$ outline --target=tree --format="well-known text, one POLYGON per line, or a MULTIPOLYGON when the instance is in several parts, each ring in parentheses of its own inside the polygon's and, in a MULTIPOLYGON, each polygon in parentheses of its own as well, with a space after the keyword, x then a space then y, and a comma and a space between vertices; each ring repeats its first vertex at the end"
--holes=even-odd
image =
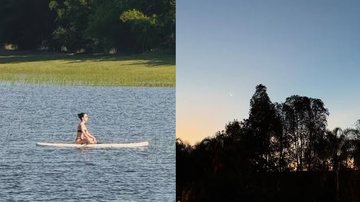
POLYGON ((323 149, 324 154, 322 155, 324 159, 330 162, 330 169, 334 170, 338 170, 342 169, 347 168, 349 167, 348 162, 353 156, 354 147, 355 145, 353 143, 352 136, 358 135, 358 131, 354 129, 348 129, 342 130, 342 129, 338 127, 331 131, 328 130, 324 139, 326 143, 325 147, 321 149, 323 149))
POLYGON ((46 47, 56 51, 61 51, 76 52, 82 50, 90 52, 97 51, 108 51, 114 48, 122 52, 141 52, 156 49, 175 49, 175 0, 169 0, 150 1, 142 0, 110 0, 106 1, 98 0, 20 0, 16 1, 6 0, 0 0, 0 45, 12 44, 21 49, 36 49, 40 47, 46 47))
POLYGON ((175 51, 175 22, 176 16, 175 14, 176 10, 175 8, 176 4, 176 0, 160 0, 154 1, 150 4, 148 0, 138 0, 134 1, 129 1, 129 7, 126 11, 130 10, 135 9, 141 12, 146 16, 150 17, 156 15, 156 27, 150 31, 156 31, 155 35, 149 36, 146 37, 151 41, 157 42, 147 49, 156 48, 162 48, 169 49, 175 51))
POLYGON ((189 144, 185 143, 180 139, 176 139, 176 174, 178 177, 179 182, 181 182, 181 184, 188 182, 193 177, 192 174, 191 163, 192 165, 191 156, 192 152, 192 148, 189 144))
POLYGON ((175 8, 176 4, 175 0, 159 0, 161 1, 156 1, 156 6, 153 6, 151 12, 157 14, 158 18, 158 32, 160 41, 159 45, 164 48, 173 49, 175 49, 175 34, 176 36, 175 28, 176 10, 175 8))
POLYGON ((307 166, 308 170, 311 170, 315 165, 319 164, 319 159, 315 151, 316 150, 316 146, 315 145, 318 139, 325 135, 327 122, 327 117, 329 113, 327 108, 325 108, 324 104, 320 99, 310 98, 309 97, 310 103, 309 110, 306 122, 306 126, 308 131, 308 149, 306 152, 306 156, 307 166))
POLYGON ((275 106, 274 105, 267 94, 265 85, 260 84, 256 86, 256 90, 250 101, 250 108, 249 117, 246 123, 248 128, 253 131, 255 147, 255 152, 257 155, 257 163, 262 171, 263 170, 275 169, 276 163, 273 158, 276 158, 277 153, 272 146, 272 143, 274 143, 278 140, 281 133, 281 122, 276 114, 275 106))
POLYGON ((360 169, 360 119, 356 121, 355 125, 355 129, 352 130, 352 133, 350 139, 351 143, 353 147, 352 154, 352 156, 354 160, 354 166, 358 169, 360 169))
POLYGON ((295 96, 288 97, 282 107, 283 111, 283 122, 284 132, 287 133, 290 145, 289 155, 290 161, 296 162, 297 166, 297 170, 305 170, 304 165, 307 170, 311 170, 314 164, 318 164, 315 151, 315 143, 317 139, 321 137, 325 134, 327 121, 328 111, 324 106, 323 102, 319 99, 310 98, 302 96, 294 95, 295 96))
POLYGON ((129 31, 126 29, 124 24, 119 21, 118 15, 128 8, 128 4, 127 1, 111 0, 106 1, 98 0, 91 0, 91 9, 88 18, 88 23, 84 35, 89 41, 91 43, 90 46, 93 51, 108 51, 113 48, 124 50, 131 49, 131 43, 129 43, 129 38, 132 38, 129 31))
POLYGON ((87 27, 88 18, 90 11, 91 6, 89 0, 51 0, 49 4, 50 9, 56 12, 56 17, 55 21, 57 26, 53 32, 53 41, 52 45, 55 49, 59 49, 61 46, 65 46, 67 51, 75 52, 83 48, 86 48, 89 42, 84 36, 84 33, 87 27))
POLYGON ((148 16, 144 14, 138 10, 134 9, 132 9, 122 13, 120 16, 120 20, 130 26, 131 33, 135 36, 136 40, 136 49, 140 50, 141 51, 149 50, 154 47, 154 43, 155 45, 157 41, 157 39, 156 35, 158 30, 157 31, 158 22, 157 17, 155 14, 148 16))
MULTIPOLYGON (((275 107, 277 119, 278 120, 280 121, 280 124, 277 126, 280 127, 279 132, 280 130, 277 140, 273 146, 274 147, 278 147, 274 150, 279 152, 278 163, 278 169, 279 171, 283 171, 288 170, 288 166, 290 162, 289 157, 291 152, 290 149, 290 134, 293 132, 285 129, 290 129, 294 127, 286 127, 283 125, 293 123, 293 119, 285 119, 287 111, 291 113, 291 111, 286 108, 287 106, 280 103, 274 103, 275 107)), ((294 116, 290 116, 288 117, 292 117, 294 116)))

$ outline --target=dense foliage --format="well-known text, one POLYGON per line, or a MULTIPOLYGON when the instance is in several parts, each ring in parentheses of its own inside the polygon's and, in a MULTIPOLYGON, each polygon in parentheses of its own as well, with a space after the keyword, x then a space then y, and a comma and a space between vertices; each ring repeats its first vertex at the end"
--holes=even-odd
MULTIPOLYGON (((235 183, 238 190, 230 193, 250 193, 249 186, 259 183, 254 180, 262 173, 268 173, 265 178, 273 176, 279 173, 305 172, 310 173, 334 171, 358 170, 360 163, 360 120, 356 128, 343 130, 339 127, 332 130, 326 129, 329 112, 322 101, 318 99, 295 95, 287 98, 284 103, 272 103, 266 91, 266 87, 260 84, 256 86, 256 90, 250 101, 250 108, 249 117, 241 121, 234 120, 226 125, 225 130, 220 131, 213 137, 206 138, 194 146, 188 145, 178 138, 176 144, 176 157, 177 191, 184 192, 184 186, 193 190, 196 189, 195 183, 208 191, 212 189, 205 183, 217 179, 217 184, 222 183, 228 184, 236 179, 235 183)), ((270 187, 260 185, 261 192, 270 187)))
POLYGON ((7 0, 0 0, 0 43, 2 46, 9 44, 20 50, 27 50, 43 48, 57 51, 80 52, 84 51, 93 52, 115 50, 125 52, 142 52, 157 49, 165 49, 174 51, 175 47, 175 0, 158 0, 154 1, 138 0, 110 0, 106 1, 98 0, 19 0, 15 1, 7 0))

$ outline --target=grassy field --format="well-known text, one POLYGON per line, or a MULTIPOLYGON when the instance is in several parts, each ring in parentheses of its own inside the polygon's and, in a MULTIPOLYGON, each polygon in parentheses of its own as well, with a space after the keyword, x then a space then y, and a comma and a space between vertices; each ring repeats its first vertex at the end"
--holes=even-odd
POLYGON ((117 86, 135 86, 158 87, 175 87, 176 79, 175 58, 174 54, 155 53, 129 56, 99 55, 75 55, 61 54, 39 53, 13 53, 9 52, 4 54, 0 54, 0 81, 19 83, 33 83, 40 84, 42 83, 68 85, 94 85, 117 86))

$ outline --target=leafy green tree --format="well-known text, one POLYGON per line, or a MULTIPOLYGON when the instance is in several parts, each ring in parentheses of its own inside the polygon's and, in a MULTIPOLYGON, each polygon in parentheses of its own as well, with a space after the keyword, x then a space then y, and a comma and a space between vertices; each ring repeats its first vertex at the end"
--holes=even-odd
POLYGON ((110 0, 106 1, 100 0, 92 0, 91 3, 91 11, 90 9, 88 24, 85 33, 85 37, 90 40, 91 48, 95 51, 104 51, 108 52, 110 49, 115 48, 118 50, 124 51, 133 50, 133 43, 130 42, 134 40, 132 34, 125 24, 119 21, 119 14, 130 8, 129 1, 119 0, 110 0))
POLYGON ((150 16, 148 16, 144 14, 140 11, 135 9, 131 9, 122 13, 120 16, 120 20, 130 26, 131 33, 135 36, 136 40, 136 45, 137 49, 143 52, 144 51, 149 50, 154 47, 154 43, 155 45, 157 41, 157 39, 156 35, 158 30, 157 29, 158 23, 157 16, 154 14, 150 16))
POLYGON ((98 0, 19 0, 15 1, 7 0, 0 0, 0 45, 8 44, 12 44, 16 46, 20 49, 34 49, 42 47, 49 47, 49 50, 75 52, 82 50, 90 52, 97 51, 106 52, 114 48, 120 52, 142 52, 154 49, 170 49, 175 50, 175 0, 169 0, 150 1, 142 0, 110 0, 106 1, 98 0))
POLYGON ((150 17, 156 15, 156 25, 155 29, 150 30, 156 32, 156 34, 151 36, 147 36, 150 42, 152 41, 157 42, 147 49, 156 48, 162 48, 169 49, 175 51, 175 34, 176 34, 175 30, 176 8, 175 10, 176 4, 176 0, 159 0, 150 2, 146 0, 133 0, 128 2, 129 7, 126 11, 130 10, 135 9, 141 12, 146 16, 150 17))
POLYGON ((116 48, 123 51, 131 50, 140 52, 158 48, 175 49, 175 1, 173 0, 146 1, 142 0, 130 0, 126 1, 122 0, 110 0, 108 1, 96 0, 91 1, 92 8, 89 17, 88 26, 86 32, 86 37, 90 39, 94 47, 104 49, 116 48))
POLYGON ((89 0, 51 0, 49 4, 50 9, 56 12, 57 15, 55 20, 56 24, 56 28, 53 32, 53 38, 54 40, 52 44, 57 50, 62 46, 66 47, 67 51, 75 52, 83 48, 87 48, 89 41, 84 37, 84 33, 87 27, 89 13, 91 8, 89 0))
POLYGON ((170 49, 174 49, 175 47, 175 37, 176 33, 175 30, 176 8, 175 10, 176 5, 176 1, 174 0, 161 0, 154 2, 155 6, 151 7, 151 12, 149 13, 154 13, 157 15, 158 21, 158 33, 160 41, 159 45, 162 47, 170 49))

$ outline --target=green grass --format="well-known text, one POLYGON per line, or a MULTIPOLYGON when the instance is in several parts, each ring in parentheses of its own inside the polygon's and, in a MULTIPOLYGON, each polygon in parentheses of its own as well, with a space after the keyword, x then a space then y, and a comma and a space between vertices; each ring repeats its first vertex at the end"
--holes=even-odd
POLYGON ((158 87, 174 87, 176 82, 175 55, 173 54, 156 53, 128 56, 100 55, 72 55, 60 54, 38 53, 27 53, 21 54, 7 53, 0 56, 0 81, 19 83, 30 83, 43 84, 41 83, 68 85, 84 85, 117 86, 135 86, 158 87))

